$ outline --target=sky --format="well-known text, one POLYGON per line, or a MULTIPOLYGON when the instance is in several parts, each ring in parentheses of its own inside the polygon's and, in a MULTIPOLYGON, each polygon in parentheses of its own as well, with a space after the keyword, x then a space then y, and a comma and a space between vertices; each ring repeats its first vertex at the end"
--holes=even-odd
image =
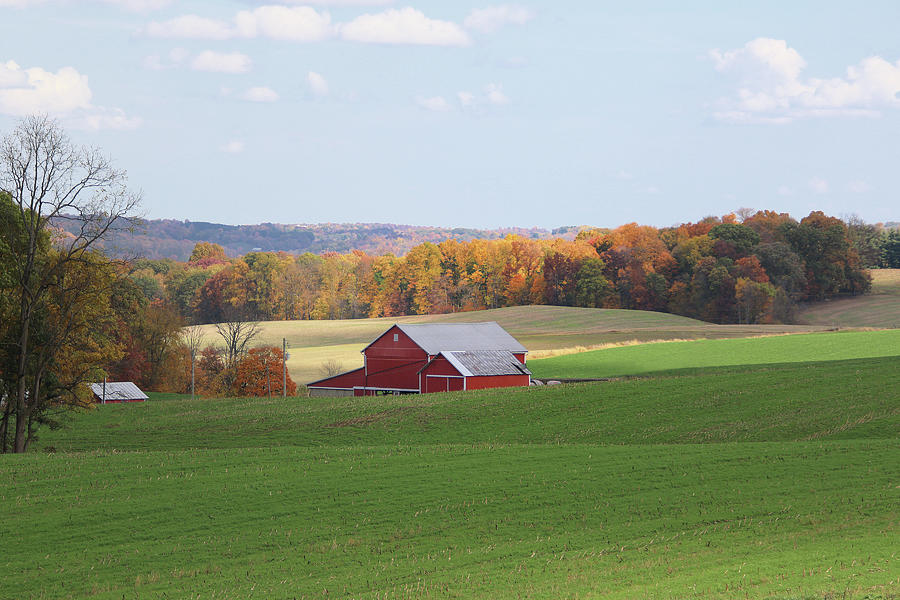
POLYGON ((370 222, 478 228, 583 225, 612 227, 631 222, 664 227, 746 207, 788 212, 799 219, 813 210, 875 222, 900 220, 900 202, 900 1, 621 1, 359 0, 0 0, 0 134, 7 134, 24 115, 39 113, 56 117, 76 143, 100 147, 128 172, 131 188, 142 190, 145 216, 232 224, 370 222))

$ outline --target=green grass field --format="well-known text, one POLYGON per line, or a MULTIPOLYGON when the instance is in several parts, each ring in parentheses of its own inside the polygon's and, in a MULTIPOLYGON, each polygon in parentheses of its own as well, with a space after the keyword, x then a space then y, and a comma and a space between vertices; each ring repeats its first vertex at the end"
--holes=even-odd
POLYGON ((157 396, 142 405, 108 405, 73 416, 65 429, 45 432, 34 454, 0 457, 0 501, 9 515, 0 521, 0 539, 17 541, 0 554, 1 598, 732 598, 897 598, 900 593, 900 553, 897 546, 900 497, 900 370, 894 357, 723 368, 603 383, 420 396, 360 398, 190 400, 157 396))
POLYGON ((800 310, 799 321, 804 324, 838 327, 863 327, 900 328, 900 269, 881 269, 869 271, 873 277, 872 293, 868 295, 844 298, 809 305, 800 310))
POLYGON ((896 357, 900 369, 900 330, 834 332, 727 340, 708 340, 656 343, 611 348, 529 361, 528 365, 537 378, 597 378, 636 375, 677 370, 738 365, 755 365, 844 360, 857 358, 896 357))
MULTIPOLYGON (((260 334, 255 343, 279 345, 284 337, 290 345, 289 371, 296 382, 305 384, 323 377, 322 364, 334 360, 347 370, 362 366, 361 350, 394 323, 457 322, 496 321, 533 352, 568 349, 636 340, 730 338, 781 333, 820 331, 827 327, 816 325, 718 325, 670 314, 642 311, 543 306, 523 306, 481 311, 438 315, 369 319, 322 321, 277 321, 260 323, 260 334)), ((205 344, 219 341, 212 326, 204 326, 205 344)))

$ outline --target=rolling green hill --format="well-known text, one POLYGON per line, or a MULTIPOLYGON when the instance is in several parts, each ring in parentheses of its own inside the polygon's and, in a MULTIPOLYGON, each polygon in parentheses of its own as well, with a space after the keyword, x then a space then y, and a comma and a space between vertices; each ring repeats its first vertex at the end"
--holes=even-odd
POLYGON ((794 363, 878 357, 898 357, 895 362, 900 366, 900 330, 878 330, 816 333, 730 340, 706 340, 679 342, 656 343, 605 349, 529 361, 528 365, 537 378, 597 378, 635 375, 676 370, 737 365, 760 365, 780 363, 794 363))
MULTIPOLYGON (((394 323, 461 322, 497 321, 536 355, 543 351, 555 351, 637 340, 727 338, 824 330, 823 326, 757 325, 717 325, 671 314, 643 311, 543 306, 523 306, 490 310, 437 315, 330 321, 276 321, 260 323, 261 333, 255 342, 280 346, 282 337, 290 344, 288 367, 293 378, 299 383, 307 383, 322 377, 321 367, 326 361, 334 360, 347 370, 362 366, 361 350, 394 323)), ((204 326, 205 343, 217 343, 218 339, 213 326, 204 326)))
POLYGON ((0 539, 16 541, 0 558, 4 574, 0 598, 160 598, 164 597, 267 598, 506 598, 895 598, 900 591, 897 509, 900 499, 900 375, 895 357, 727 368, 604 383, 381 398, 191 400, 161 396, 139 405, 108 405, 73 416, 64 429, 44 432, 39 448, 56 452, 0 457, 0 500, 16 517, 0 520, 0 539))

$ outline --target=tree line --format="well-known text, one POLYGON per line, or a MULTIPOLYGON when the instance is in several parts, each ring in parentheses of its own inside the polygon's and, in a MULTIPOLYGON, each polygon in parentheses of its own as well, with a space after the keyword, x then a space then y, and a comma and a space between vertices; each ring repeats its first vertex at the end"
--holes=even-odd
POLYGON ((138 260, 131 263, 130 280, 152 301, 170 306, 186 323, 258 320, 341 319, 455 312, 534 304, 635 309, 668 312, 718 323, 792 322, 799 303, 868 292, 872 283, 867 268, 897 266, 900 236, 854 219, 843 220, 815 211, 798 221, 787 214, 764 210, 714 217, 663 229, 630 223, 614 229, 582 229, 574 240, 536 240, 513 235, 497 240, 448 241, 418 244, 403 256, 360 252, 291 255, 287 253, 254 252, 229 258, 218 244, 197 243, 188 262, 168 260, 138 260))

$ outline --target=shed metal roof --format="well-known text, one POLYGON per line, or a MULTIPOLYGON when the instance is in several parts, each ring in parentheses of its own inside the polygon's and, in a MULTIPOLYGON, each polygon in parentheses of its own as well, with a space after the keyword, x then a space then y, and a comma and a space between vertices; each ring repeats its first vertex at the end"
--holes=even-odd
MULTIPOLYGON (((148 396, 144 393, 132 382, 108 382, 105 384, 106 390, 106 401, 142 399, 147 400, 148 396)), ((91 385, 92 392, 103 401, 103 383, 95 383, 91 385)))
POLYGON ((467 376, 521 375, 531 375, 530 370, 523 364, 509 351, 460 351, 458 352, 441 352, 440 355, 445 357, 462 375, 467 376))
POLYGON ((435 355, 441 352, 470 351, 493 351, 502 350, 521 353, 528 352, 526 348, 495 322, 483 322, 481 323, 440 323, 418 324, 397 324, 398 328, 429 354, 435 355))

